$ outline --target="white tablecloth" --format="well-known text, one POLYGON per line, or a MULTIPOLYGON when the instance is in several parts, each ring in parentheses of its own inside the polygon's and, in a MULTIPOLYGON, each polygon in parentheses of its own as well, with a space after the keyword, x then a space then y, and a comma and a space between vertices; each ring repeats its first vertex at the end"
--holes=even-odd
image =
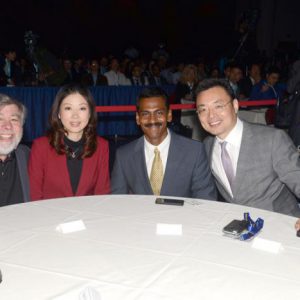
POLYGON ((49 200, 4 207, 0 209, 0 266, 3 276, 3 281, 0 285, 0 300, 20 299, 25 300, 57 299, 148 300, 173 299, 171 300, 217 299, 300 299, 300 238, 296 237, 294 228, 295 218, 271 212, 224 203, 188 199, 183 207, 154 204, 154 196, 118 196, 97 196, 49 200), (283 250, 276 254, 252 248, 253 241, 244 242, 226 237, 222 234, 222 228, 233 219, 242 219, 244 211, 249 211, 253 219, 260 217, 264 219, 265 225, 258 237, 282 243, 283 250), (182 224, 182 235, 175 236, 155 234, 157 223, 182 224), (76 220, 83 220, 87 230, 64 234, 56 230, 57 225, 76 220), (102 298, 83 297, 89 288, 102 298))

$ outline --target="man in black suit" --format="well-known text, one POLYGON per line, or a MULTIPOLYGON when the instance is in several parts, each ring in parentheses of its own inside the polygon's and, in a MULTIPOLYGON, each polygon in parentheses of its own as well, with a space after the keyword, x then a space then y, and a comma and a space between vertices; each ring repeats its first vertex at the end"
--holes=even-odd
POLYGON ((5 86, 18 86, 22 84, 22 77, 20 68, 16 63, 16 52, 13 48, 9 48, 4 52, 4 56, 0 60, 0 85, 5 86))
POLYGON ((91 62, 90 67, 90 71, 88 74, 84 75, 82 79, 82 83, 88 86, 93 86, 106 85, 108 84, 107 79, 106 77, 101 74, 99 68, 99 64, 97 60, 95 59, 94 58, 91 62))
POLYGON ((161 73, 160 68, 157 64, 153 64, 151 70, 151 72, 149 78, 149 84, 155 86, 159 86, 168 84, 164 77, 161 76, 161 73))
POLYGON ((131 85, 138 86, 142 86, 149 85, 149 82, 147 77, 142 74, 142 70, 140 66, 138 65, 134 65, 131 72, 131 76, 130 79, 131 85))
POLYGON ((239 82, 240 94, 239 99, 248 99, 250 96, 252 89, 253 86, 261 80, 261 72, 260 65, 256 63, 252 63, 250 66, 248 74, 249 75, 245 77, 239 82))

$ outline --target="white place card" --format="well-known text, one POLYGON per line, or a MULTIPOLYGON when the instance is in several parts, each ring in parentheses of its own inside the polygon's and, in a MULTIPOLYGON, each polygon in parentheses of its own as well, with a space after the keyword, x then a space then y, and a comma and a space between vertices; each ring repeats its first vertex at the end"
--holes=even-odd
POLYGON ((182 228, 182 224, 170 224, 158 223, 156 226, 156 234, 159 235, 168 235, 177 236, 181 236, 183 231, 182 228))
POLYGON ((67 234, 65 233, 70 233, 85 230, 86 228, 86 227, 82 220, 78 220, 74 221, 60 224, 56 227, 56 230, 62 233, 67 234))
POLYGON ((283 250, 284 249, 281 243, 257 237, 253 239, 252 248, 268 252, 276 254, 283 250))

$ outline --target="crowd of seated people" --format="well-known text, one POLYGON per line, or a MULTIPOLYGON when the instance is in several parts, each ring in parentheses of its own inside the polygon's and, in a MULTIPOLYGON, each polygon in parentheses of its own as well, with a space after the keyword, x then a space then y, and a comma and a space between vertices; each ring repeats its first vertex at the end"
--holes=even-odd
MULTIPOLYGON (((267 77, 270 67, 279 66, 278 70, 278 74, 287 73, 287 69, 292 65, 292 61, 286 64, 278 63, 272 59, 272 64, 270 63, 271 59, 264 60, 257 58, 250 63, 233 62, 229 62, 224 66, 220 65, 221 58, 205 58, 201 57, 189 58, 172 58, 170 54, 156 53, 151 57, 147 57, 140 54, 137 56, 131 57, 124 55, 121 58, 113 55, 104 55, 94 56, 90 58, 82 56, 75 57, 71 55, 57 58, 54 66, 53 58, 49 59, 47 56, 44 60, 37 59, 33 61, 26 57, 19 57, 17 49, 12 48, 8 48, 0 52, 0 86, 44 86, 55 85, 60 86, 64 84, 73 82, 85 84, 89 86, 107 85, 111 86, 150 85, 156 85, 158 86, 168 84, 176 85, 180 80, 184 67, 188 65, 195 65, 197 76, 197 82, 201 82, 204 78, 227 78, 239 99, 246 99, 251 98, 252 87, 256 84, 262 84, 262 80, 267 81, 267 77), (46 80, 51 76, 57 76, 60 80, 46 80), (49 66, 43 66, 49 62, 49 66)), ((280 83, 285 82, 289 78, 280 77, 280 83)), ((285 86, 280 85, 280 89, 285 88, 285 86)), ((255 95, 260 94, 256 91, 255 95)), ((256 85, 256 90, 259 89, 256 85)))

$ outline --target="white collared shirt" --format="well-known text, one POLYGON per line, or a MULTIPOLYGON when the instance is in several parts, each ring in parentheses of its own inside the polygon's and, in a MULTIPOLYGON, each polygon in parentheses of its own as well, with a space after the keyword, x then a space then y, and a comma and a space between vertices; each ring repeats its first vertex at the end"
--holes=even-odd
POLYGON ((212 168, 214 172, 221 180, 223 184, 227 189, 229 193, 233 196, 230 185, 224 170, 221 158, 221 147, 220 143, 227 141, 226 149, 229 155, 233 165, 234 175, 236 175, 237 166, 242 137, 243 129, 243 122, 237 118, 237 122, 235 126, 224 140, 217 137, 214 144, 212 156, 212 168))
POLYGON ((130 85, 130 82, 125 75, 118 71, 119 72, 116 72, 112 70, 111 70, 107 72, 103 75, 107 78, 108 84, 110 86, 115 86, 126 85, 130 85))
POLYGON ((146 163, 148 176, 150 178, 151 171, 154 158, 155 154, 154 155, 154 150, 156 147, 160 151, 160 155, 163 165, 164 174, 165 172, 168 155, 169 147, 170 147, 171 135, 168 129, 168 133, 164 140, 157 146, 153 145, 147 141, 145 137, 144 138, 144 147, 146 163))

